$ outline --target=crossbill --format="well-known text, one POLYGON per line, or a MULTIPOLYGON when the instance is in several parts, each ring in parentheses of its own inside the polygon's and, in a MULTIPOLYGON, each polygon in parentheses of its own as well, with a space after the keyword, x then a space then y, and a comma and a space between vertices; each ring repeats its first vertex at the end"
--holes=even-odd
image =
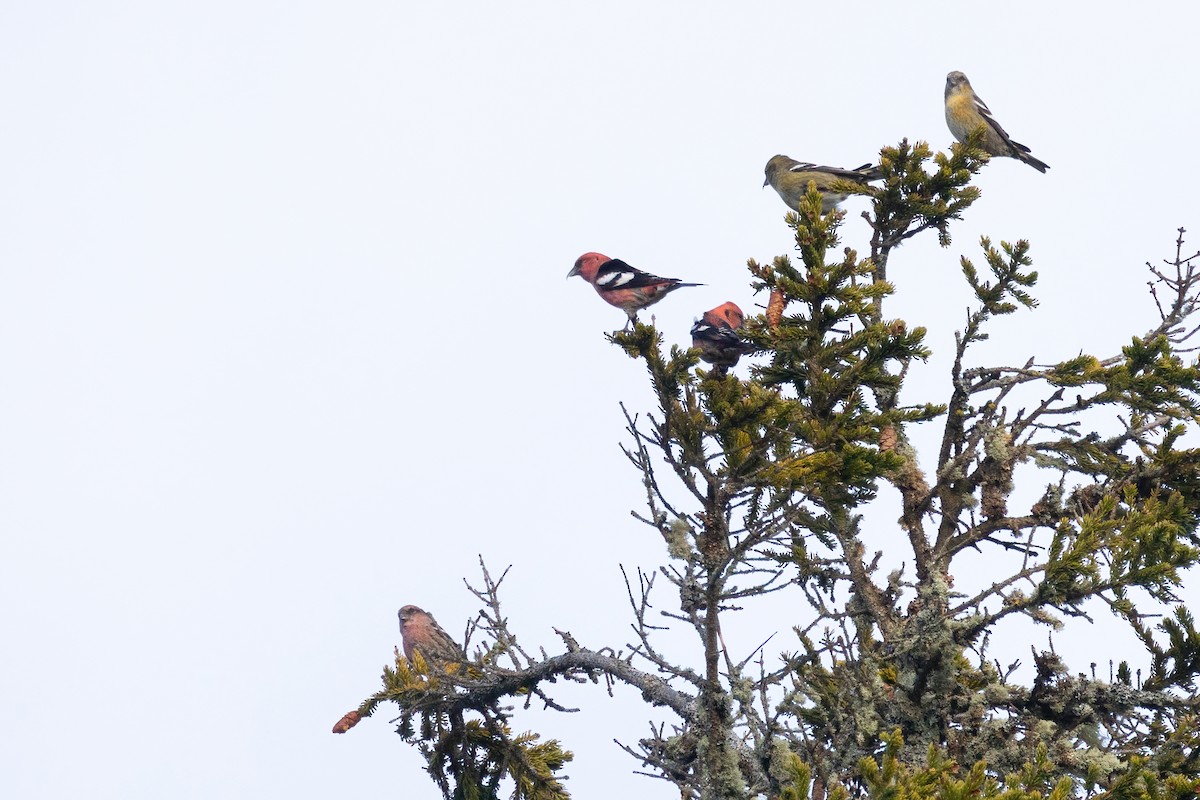
POLYGON ((1031 155, 1030 148, 1012 140, 992 115, 986 104, 976 95, 964 72, 952 71, 947 76, 945 90, 945 116, 950 131, 959 142, 966 142, 969 134, 981 128, 985 131, 981 149, 994 156, 1014 158, 1028 164, 1044 174, 1049 166, 1031 155))
POLYGON ((806 193, 810 182, 815 183, 817 189, 822 195, 822 213, 828 213, 849 196, 846 192, 835 192, 831 187, 835 180, 843 180, 863 184, 884 177, 881 169, 868 163, 854 169, 822 166, 807 162, 799 162, 785 155, 776 155, 766 163, 764 186, 771 185, 789 208, 799 211, 799 203, 806 193))
POLYGON ((697 283, 687 283, 675 278, 664 278, 641 271, 618 259, 613 259, 596 252, 588 252, 578 258, 567 277, 579 275, 592 285, 601 298, 608 303, 625 311, 628 317, 627 328, 635 323, 637 311, 659 301, 669 293, 679 288, 701 286, 697 283))
POLYGON ((741 326, 744 318, 741 310, 734 302, 727 302, 704 313, 691 328, 692 346, 700 350, 702 359, 714 365, 714 372, 720 375, 736 364, 742 355, 752 351, 754 347, 741 339, 736 332, 741 326))
POLYGON ((431 614, 414 605, 406 605, 400 609, 398 613, 403 648, 406 658, 412 661, 414 652, 419 651, 426 662, 444 667, 448 664, 463 663, 467 658, 462 648, 444 631, 431 614))

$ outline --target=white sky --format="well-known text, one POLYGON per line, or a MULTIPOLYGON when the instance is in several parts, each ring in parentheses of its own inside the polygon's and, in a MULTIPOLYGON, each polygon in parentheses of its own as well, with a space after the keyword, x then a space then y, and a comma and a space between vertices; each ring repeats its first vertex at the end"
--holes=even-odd
MULTIPOLYGON (((1061 12, 1049 3, 742 3, 601 3, 585 10, 558 3, 7 3, 0 7, 0 483, 0 717, 8 733, 0 754, 0 795, 17 798, 436 797, 415 753, 392 732, 390 707, 341 738, 328 732, 338 717, 372 692, 398 638, 396 608, 416 602, 457 635, 477 605, 462 584, 482 555, 496 572, 511 563, 506 610, 527 646, 559 647, 552 625, 595 647, 629 641, 619 564, 652 568, 665 559, 656 535, 630 518, 642 488, 620 453, 622 400, 634 411, 652 407, 644 370, 603 339, 624 317, 566 274, 579 253, 596 249, 652 272, 708 284, 678 292, 653 310, 668 342, 684 344, 693 317, 728 298, 753 308, 744 261, 790 252, 783 204, 760 182, 771 154, 855 167, 903 137, 948 146, 941 105, 945 72, 962 69, 1008 131, 1053 167, 1046 176, 1012 160, 996 160, 979 179, 984 195, 945 252, 931 238, 904 246, 890 264, 899 291, 886 313, 928 326, 936 355, 904 399, 945 400, 945 361, 968 302, 957 258, 979 258, 978 235, 1032 239, 1042 311, 1005 320, 982 352, 997 362, 1054 361, 1086 349, 1106 355, 1154 322, 1142 263, 1172 255, 1176 227, 1200 228, 1196 159, 1198 108, 1195 5, 1183 2, 1061 12)), ((578 798, 674 796, 668 785, 639 777, 611 740, 636 741, 649 717, 628 689, 612 700, 594 688, 563 695, 586 710, 572 717, 531 714, 518 723, 560 737, 577 753, 568 784, 578 798)), ((760 612, 728 643, 746 653, 772 630, 783 650, 789 618, 760 612)), ((849 202, 845 241, 866 250, 860 200, 849 202)), ((1082 631, 1080 641, 1104 646, 1103 628, 1082 631)))

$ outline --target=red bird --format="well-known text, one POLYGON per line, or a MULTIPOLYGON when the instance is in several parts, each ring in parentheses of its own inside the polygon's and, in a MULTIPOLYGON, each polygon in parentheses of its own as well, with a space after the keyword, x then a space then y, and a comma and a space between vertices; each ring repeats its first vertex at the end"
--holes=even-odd
POLYGON ((626 329, 636 322, 637 311, 657 302, 675 289, 703 285, 696 283, 687 283, 675 278, 664 278, 641 271, 618 259, 612 259, 600 253, 588 252, 579 257, 567 277, 579 275, 591 284, 603 300, 625 311, 628 317, 626 329))
POLYGON ((427 663, 444 667, 448 664, 460 663, 466 660, 465 654, 460 646, 444 631, 431 614, 414 605, 406 605, 398 611, 403 648, 406 658, 412 660, 414 651, 419 651, 427 663))
POLYGON ((741 310, 734 302, 727 302, 706 312, 691 328, 692 346, 700 350, 702 359, 714 365, 714 373, 719 376, 738 362, 740 356, 754 350, 753 345, 743 341, 735 331, 742 326, 744 316, 741 310))

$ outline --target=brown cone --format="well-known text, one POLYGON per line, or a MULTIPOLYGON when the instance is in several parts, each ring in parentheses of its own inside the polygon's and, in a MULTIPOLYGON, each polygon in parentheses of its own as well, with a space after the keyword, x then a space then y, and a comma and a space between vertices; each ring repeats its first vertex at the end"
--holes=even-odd
POLYGON ((777 289, 773 289, 770 294, 766 312, 766 317, 770 328, 774 329, 779 326, 786 303, 782 292, 777 289))
POLYGON ((356 709, 347 713, 336 723, 332 730, 333 733, 340 734, 345 733, 357 724, 361 720, 361 716, 356 709))

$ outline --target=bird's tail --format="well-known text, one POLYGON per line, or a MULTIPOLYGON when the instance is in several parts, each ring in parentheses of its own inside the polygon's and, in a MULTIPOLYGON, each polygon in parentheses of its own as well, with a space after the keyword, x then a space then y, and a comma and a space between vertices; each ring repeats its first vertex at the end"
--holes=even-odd
POLYGON ((884 175, 882 168, 878 165, 874 165, 867 163, 853 170, 854 172, 860 174, 865 181, 873 181, 882 179, 884 175))
POLYGON ((1021 156, 1021 160, 1044 174, 1049 169, 1049 165, 1032 156, 1030 153, 1026 152, 1021 156))
POLYGON ((1015 157, 1019 160, 1033 167, 1043 174, 1049 169, 1049 165, 1032 156, 1030 149, 1026 146, 1017 142, 1009 140, 1013 147, 1015 157))

